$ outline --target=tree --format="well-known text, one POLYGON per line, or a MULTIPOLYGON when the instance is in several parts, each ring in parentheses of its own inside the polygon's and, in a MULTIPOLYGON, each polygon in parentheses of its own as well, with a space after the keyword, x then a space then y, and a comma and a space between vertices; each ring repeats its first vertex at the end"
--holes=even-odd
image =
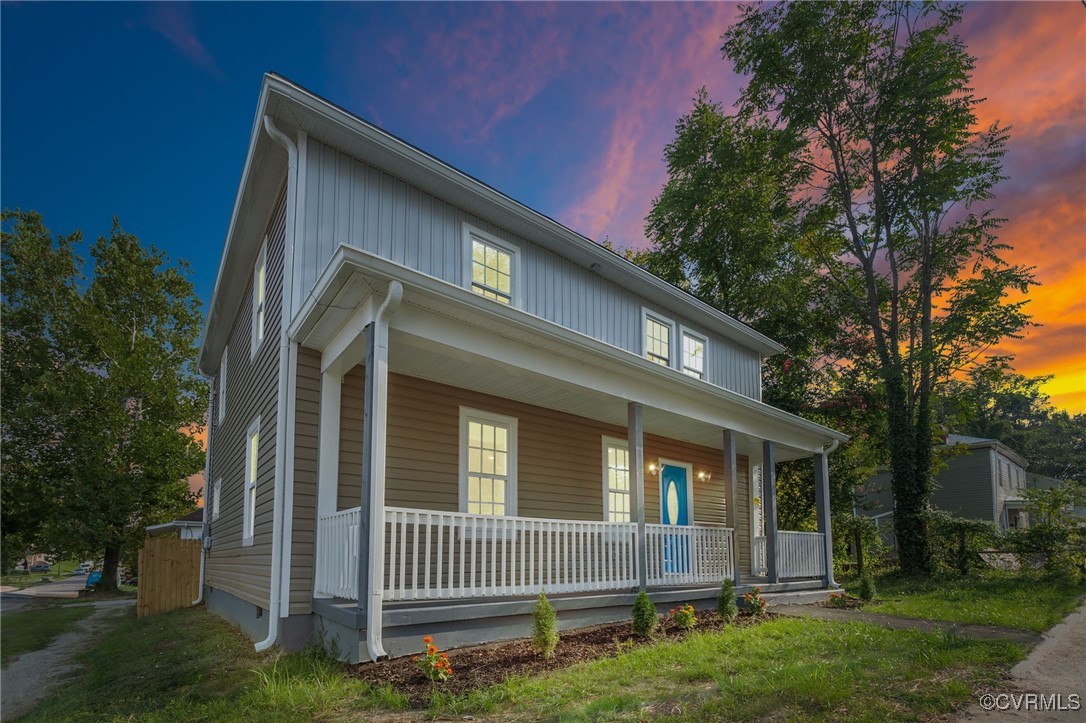
MULTIPOLYGON (((34 331, 44 344, 50 370, 22 383, 12 404, 32 418, 37 434, 27 434, 23 427, 5 426, 5 441, 14 440, 19 447, 39 450, 33 470, 16 466, 17 485, 44 502, 37 534, 45 549, 61 554, 104 556, 103 589, 116 588, 116 570, 124 547, 138 545, 145 527, 187 512, 195 502, 185 479, 202 468, 203 452, 191 433, 205 419, 206 386, 196 373, 196 343, 202 320, 185 261, 171 266, 162 251, 144 248, 115 221, 110 236, 100 238, 90 249, 93 274, 89 281, 78 277, 75 263, 63 263, 71 254, 71 237, 52 242, 37 213, 6 214, 14 223, 13 231, 4 235, 4 312, 27 318, 27 333, 34 331), (30 268, 37 257, 58 258, 52 277, 66 292, 59 304, 39 281, 42 275, 30 268), (9 293, 9 280, 18 281, 17 294, 9 293), (42 319, 40 309, 54 312, 42 319)), ((21 366, 30 346, 16 344, 5 326, 5 369, 21 366)))
POLYGON ((726 33, 722 52, 749 81, 740 100, 740 116, 791 135, 795 142, 791 161, 803 174, 794 199, 802 225, 796 248, 816 262, 837 303, 850 311, 841 317, 849 332, 870 339, 870 356, 850 360, 879 379, 885 400, 897 530, 902 566, 907 572, 930 573, 932 565, 924 512, 932 489, 933 396, 941 382, 974 365, 988 349, 1006 337, 1017 337, 1029 323, 1023 301, 1007 302, 1007 291, 1026 292, 1034 282, 1030 269, 1006 263, 999 254, 1007 248, 996 237, 1000 223, 985 206, 1001 176, 1008 131, 997 123, 976 133, 978 99, 968 85, 975 61, 952 31, 961 18, 961 5, 849 3, 783 3, 742 9, 740 21, 726 33))

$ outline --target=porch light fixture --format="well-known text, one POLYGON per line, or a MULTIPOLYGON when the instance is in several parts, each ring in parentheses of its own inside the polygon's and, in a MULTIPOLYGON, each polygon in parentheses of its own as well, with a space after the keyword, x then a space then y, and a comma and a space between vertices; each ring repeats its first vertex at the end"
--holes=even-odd
POLYGON ((649 475, 655 477, 659 470, 659 466, 657 462, 650 462, 647 468, 649 475))
POLYGON ((711 480, 711 472, 707 472, 703 470, 697 473, 697 479, 703 482, 711 480))

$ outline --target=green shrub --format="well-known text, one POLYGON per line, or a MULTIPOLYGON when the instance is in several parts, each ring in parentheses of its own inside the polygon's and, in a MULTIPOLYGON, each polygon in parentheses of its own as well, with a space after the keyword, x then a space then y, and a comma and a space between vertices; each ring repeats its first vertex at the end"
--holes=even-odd
POLYGON ((858 595, 863 602, 868 603, 872 602, 876 596, 876 589, 874 581, 872 577, 869 573, 865 573, 859 580, 858 589, 858 595))
POLYGON ((734 584, 731 579, 727 579, 723 583, 717 597, 717 611, 725 622, 729 624, 738 616, 738 606, 736 596, 734 590, 734 584))
POLYGON ((992 547, 996 537, 996 529, 993 523, 959 516, 942 510, 928 510, 927 517, 932 553, 938 567, 943 571, 966 575, 975 570, 987 567, 980 553, 992 547))
POLYGON ((670 610, 669 617, 671 623, 680 629, 688 631, 693 629, 698 621, 694 607, 690 604, 686 604, 670 610))
POLYGON ((533 612, 533 648, 545 658, 551 658, 559 641, 556 612, 546 597, 543 591, 539 596, 533 612))
POLYGON ((642 591, 638 594, 632 610, 632 624, 634 633, 641 637, 651 637, 656 631, 658 624, 658 613, 646 592, 642 591))

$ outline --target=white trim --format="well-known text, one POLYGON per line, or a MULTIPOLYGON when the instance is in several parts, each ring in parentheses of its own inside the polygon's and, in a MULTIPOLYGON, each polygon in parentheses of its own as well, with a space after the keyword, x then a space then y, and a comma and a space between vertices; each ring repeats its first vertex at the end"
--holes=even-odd
POLYGON ((603 520, 610 522, 610 495, 612 491, 609 482, 609 475, 610 467, 608 461, 608 451, 611 447, 621 449, 627 452, 628 482, 628 488, 626 493, 630 500, 629 519, 621 522, 636 522, 634 506, 632 457, 630 453, 628 440, 602 435, 601 442, 602 460, 601 458, 602 476, 603 508, 603 520))
POLYGON ((648 360, 657 366, 664 366, 650 359, 648 355, 647 344, 647 322, 650 317, 656 322, 670 328, 668 348, 668 361, 666 368, 676 369, 676 341, 678 326, 675 321, 647 307, 641 306, 641 325, 640 356, 648 360))
POLYGON ((220 475, 214 482, 212 486, 211 513, 211 521, 215 521, 219 519, 221 511, 221 500, 222 478, 220 475))
MULTIPOLYGON (((522 272, 521 254, 518 246, 463 221, 462 226, 462 250, 461 283, 463 287, 474 294, 471 272, 473 260, 473 238, 485 244, 493 246, 511 255, 510 266, 510 301, 508 305, 517 308, 523 308, 523 298, 524 276, 522 272)), ((483 298, 489 298, 479 294, 475 294, 483 298)))
POLYGON ((680 325, 679 330, 679 342, 677 350, 677 361, 676 368, 681 372, 692 378, 709 381, 709 341, 707 336, 684 325, 680 325), (685 362, 685 339, 687 336, 701 342, 703 346, 702 361, 702 368, 700 376, 696 376, 688 372, 685 362))
POLYGON ((261 441, 260 436, 260 417, 258 414, 246 431, 244 439, 245 449, 245 467, 243 477, 243 510, 242 542, 243 546, 252 546, 255 536, 256 498, 259 491, 259 454, 261 441), (254 460, 253 439, 256 435, 256 457, 254 460), (250 506, 250 489, 253 493, 253 500, 250 506))
POLYGON ((218 413, 217 424, 221 425, 226 415, 227 407, 226 402, 228 371, 228 357, 229 345, 225 346, 220 360, 218 380, 218 413))
POLYGON ((267 288, 268 284, 267 263, 267 249, 268 237, 265 236, 253 268, 252 285, 251 348, 251 361, 267 337, 267 288), (262 277, 263 284, 260 283, 262 277))
POLYGON ((468 513, 468 457, 467 453, 468 435, 468 421, 476 421, 488 424, 506 426, 507 434, 508 453, 505 498, 505 516, 516 516, 518 507, 517 483, 518 425, 517 418, 468 407, 459 406, 459 437, 458 446, 459 468, 459 508, 461 513, 468 513))
POLYGON ((660 503, 659 508, 660 524, 664 524, 663 514, 666 503, 664 496, 663 481, 663 468, 666 466, 681 467, 686 470, 688 517, 688 521, 687 526, 695 525, 694 487, 693 489, 693 464, 664 458, 659 458, 658 462, 659 466, 658 474, 659 484, 659 495, 660 503))

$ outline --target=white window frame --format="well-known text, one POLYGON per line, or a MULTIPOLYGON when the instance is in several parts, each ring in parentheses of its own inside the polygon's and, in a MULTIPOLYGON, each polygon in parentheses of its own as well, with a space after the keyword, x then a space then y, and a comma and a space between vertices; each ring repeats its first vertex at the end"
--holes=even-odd
POLYGON ((459 409, 459 498, 460 512, 467 513, 469 508, 468 491, 468 422, 474 421, 492 425, 504 425, 507 429, 508 453, 505 498, 505 516, 516 516, 518 507, 517 480, 518 418, 462 406, 459 409))
POLYGON ((610 495, 613 491, 610 485, 608 454, 610 448, 621 449, 627 453, 627 460, 628 488, 625 493, 630 500, 629 511, 629 519, 620 522, 633 522, 634 504, 632 493, 633 474, 630 465, 632 460, 629 454, 628 440, 606 436, 602 436, 602 477, 603 499, 603 521, 611 522, 610 495))
POLYGON ((213 484, 211 496, 211 513, 210 520, 215 521, 219 519, 221 508, 221 500, 222 478, 218 477, 213 484))
POLYGON ((462 227, 463 250, 462 263, 462 285, 469 291, 479 296, 499 304, 503 303, 484 296, 474 291, 472 277, 473 249, 473 241, 476 240, 510 254, 510 298, 509 303, 504 305, 522 309, 522 291, 524 284, 521 268, 521 256, 519 247, 507 241, 465 222, 462 227))
POLYGON ((677 337, 678 325, 672 320, 643 306, 641 320, 641 356, 659 366, 664 366, 652 360, 648 354, 647 332, 649 319, 670 328, 667 368, 675 369, 676 353, 676 346, 675 342, 677 337))
POLYGON ((258 415, 247 430, 245 437, 245 466, 243 478, 243 512, 242 543, 244 547, 253 545, 255 534, 256 500, 258 490, 259 472, 260 418, 258 415), (256 435, 257 447, 255 460, 252 440, 256 435))
POLYGON ((708 365, 709 345, 707 336, 685 326, 681 326, 679 338, 680 344, 677 350, 677 364, 678 370, 691 377, 705 381, 708 377, 708 365), (685 359, 685 339, 688 337, 695 340, 701 342, 703 346, 702 363, 702 369, 700 375, 695 374, 686 366, 685 359))
POLYGON ((265 237, 254 265, 253 278, 252 303, 251 338, 251 360, 255 356, 267 335, 267 289, 268 285, 267 262, 267 237, 265 237), (262 275, 264 284, 259 283, 262 275))
POLYGON ((217 421, 220 426, 226 415, 226 402, 228 371, 228 346, 225 346, 220 360, 218 384, 218 417, 217 421))

